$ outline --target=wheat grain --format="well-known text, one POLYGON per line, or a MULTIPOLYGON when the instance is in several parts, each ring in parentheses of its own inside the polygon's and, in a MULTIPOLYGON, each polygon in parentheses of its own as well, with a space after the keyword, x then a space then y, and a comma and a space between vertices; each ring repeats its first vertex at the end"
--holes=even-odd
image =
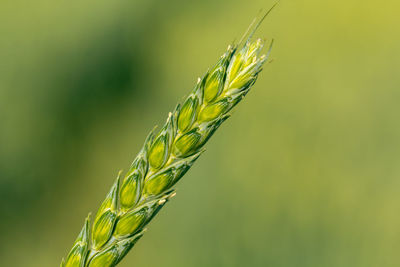
POLYGON ((115 266, 126 254, 143 234, 146 225, 175 193, 172 187, 189 169, 203 151, 204 145, 222 123, 230 116, 229 112, 247 94, 257 78, 268 55, 260 55, 264 43, 260 40, 253 42, 248 38, 244 45, 231 45, 212 69, 199 79, 194 89, 182 104, 177 106, 173 112, 169 114, 167 121, 163 128, 157 133, 154 129, 148 136, 142 149, 133 162, 129 170, 120 185, 120 174, 97 212, 91 228, 88 217, 66 260, 61 263, 61 267, 93 267, 97 266, 106 267, 115 266))

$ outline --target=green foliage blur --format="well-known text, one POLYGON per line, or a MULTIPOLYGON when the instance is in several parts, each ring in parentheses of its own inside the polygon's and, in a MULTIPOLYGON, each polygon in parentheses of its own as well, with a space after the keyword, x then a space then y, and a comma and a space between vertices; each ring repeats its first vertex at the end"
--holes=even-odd
MULTIPOLYGON (((400 28, 399 1, 289 0, 280 2, 255 35, 276 40, 272 53, 273 62, 266 65, 252 91, 210 141, 206 152, 178 185, 178 193, 149 226, 149 230, 120 266, 175 266, 376 267, 400 266, 400 125, 399 121, 400 105, 400 28)), ((0 266, 46 267, 57 266, 70 249, 88 213, 96 211, 120 169, 126 170, 153 126, 162 124, 170 111, 193 87, 198 77, 214 64, 231 41, 238 40, 261 8, 267 10, 274 1, 248 0, 219 1, 91 0, 82 1, 20 0, 1 0, 0 6, 0 266)))

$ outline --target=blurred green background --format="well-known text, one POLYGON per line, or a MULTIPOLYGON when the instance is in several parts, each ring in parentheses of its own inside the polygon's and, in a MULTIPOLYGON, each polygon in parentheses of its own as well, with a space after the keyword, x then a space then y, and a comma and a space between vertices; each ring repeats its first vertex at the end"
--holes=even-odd
MULTIPOLYGON (((272 55, 274 62, 266 66, 253 90, 228 121, 209 142, 207 151, 178 185, 178 194, 149 226, 149 231, 119 266, 226 266, 339 267, 400 266, 400 125, 399 121, 400 79, 400 22, 398 1, 319 1, 315 0, 293 1, 282 1, 258 30, 257 36, 276 39, 272 55)), ((153 126, 164 122, 167 114, 193 86, 198 76, 213 65, 231 41, 239 38, 260 9, 268 9, 274 1, 221 1, 87 0, 51 1, 1 0, 0 8, 0 266, 58 266, 61 258, 67 254, 89 211, 95 212, 120 169, 126 170, 153 126)))

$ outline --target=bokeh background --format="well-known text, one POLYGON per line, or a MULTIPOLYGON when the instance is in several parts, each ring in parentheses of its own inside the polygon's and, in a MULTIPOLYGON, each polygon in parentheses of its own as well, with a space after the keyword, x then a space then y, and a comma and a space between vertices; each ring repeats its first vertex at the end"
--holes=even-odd
MULTIPOLYGON (((120 266, 212 266, 339 267, 400 266, 400 104, 400 28, 399 1, 287 0, 281 2, 258 30, 257 36, 276 39, 272 55, 274 61, 266 66, 253 90, 209 143, 207 151, 178 185, 178 194, 149 226, 149 230, 120 266)), ((275 2, 267 0, 225 1, 85 0, 54 1, 1 0, 0 6, 0 266, 59 266, 60 259, 67 254, 89 211, 95 212, 120 169, 127 169, 153 125, 163 123, 167 114, 193 86, 197 78, 215 63, 230 42, 239 38, 260 9, 267 9, 275 2)))

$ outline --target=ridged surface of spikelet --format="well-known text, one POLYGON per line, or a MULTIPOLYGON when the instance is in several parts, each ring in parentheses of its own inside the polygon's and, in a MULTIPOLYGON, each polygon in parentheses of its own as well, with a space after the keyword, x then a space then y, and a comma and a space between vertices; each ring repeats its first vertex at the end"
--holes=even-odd
POLYGON ((154 129, 148 136, 142 149, 134 161, 121 183, 119 175, 106 198, 101 205, 91 225, 88 217, 82 230, 65 260, 61 263, 61 267, 111 267, 116 265, 126 254, 143 234, 146 225, 170 198, 174 196, 173 186, 189 169, 203 151, 204 145, 217 129, 229 116, 230 111, 248 92, 255 81, 266 59, 266 55, 260 55, 264 43, 260 40, 253 42, 247 41, 243 47, 230 46, 214 67, 205 74, 198 82, 191 94, 169 115, 165 125, 157 133, 154 129))

